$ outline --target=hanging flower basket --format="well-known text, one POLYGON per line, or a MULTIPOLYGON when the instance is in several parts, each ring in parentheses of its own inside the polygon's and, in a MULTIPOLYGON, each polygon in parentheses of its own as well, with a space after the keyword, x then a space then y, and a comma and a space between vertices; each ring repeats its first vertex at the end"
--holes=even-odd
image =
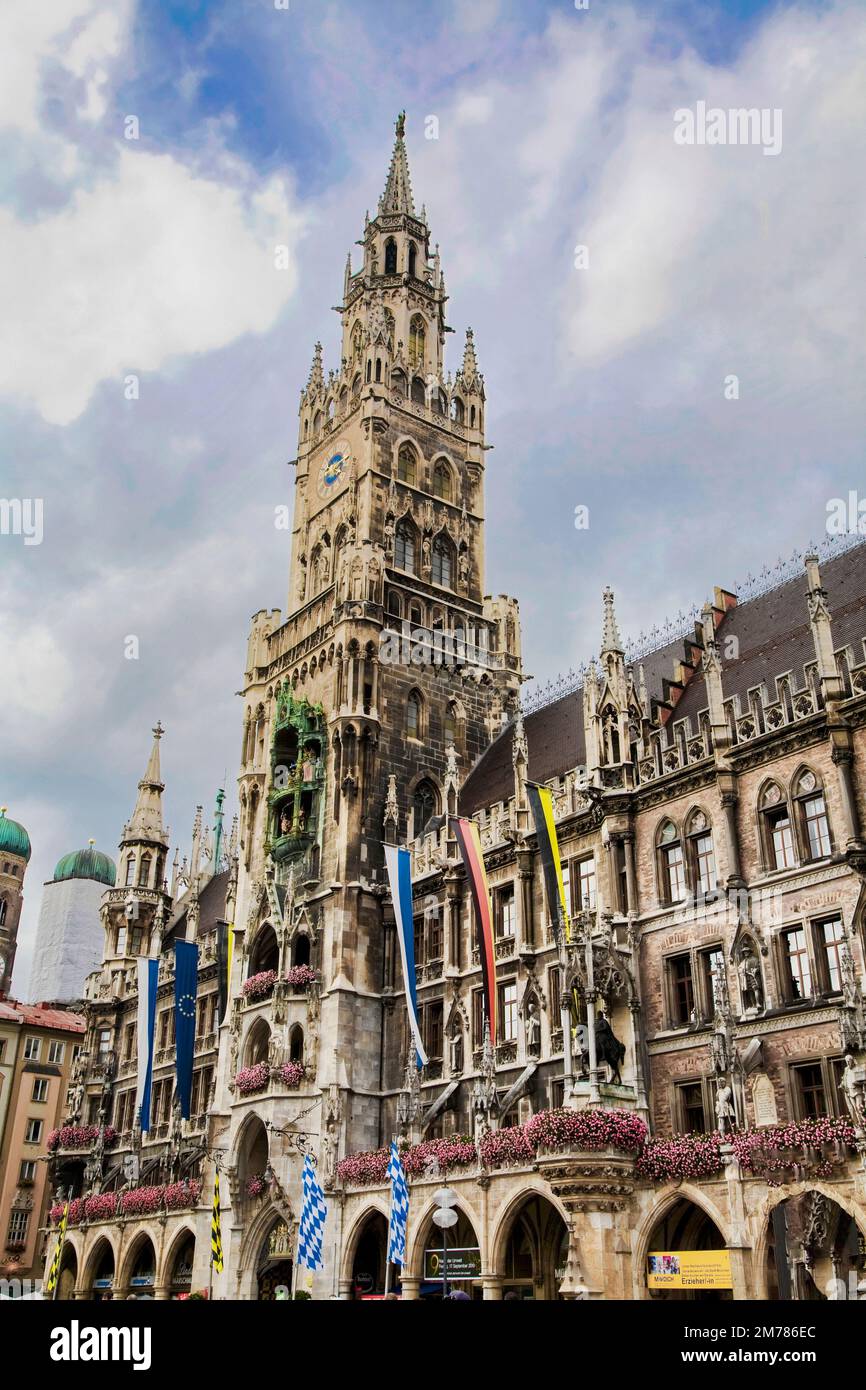
POLYGON ((245 1189, 246 1195, 251 1198, 257 1198, 263 1194, 267 1185, 265 1179, 264 1174, 258 1173, 249 1176, 246 1182, 245 1189))
POLYGON ((248 978, 242 985, 241 992, 246 1001, 256 1001, 268 998, 272 993, 277 980, 277 972, 272 969, 259 973, 248 978))
MULTIPOLYGON (((99 1125, 66 1125, 50 1131, 47 1140, 47 1147, 49 1152, 54 1152, 60 1149, 80 1149, 87 1148, 98 1139, 100 1132, 99 1125)), ((117 1131, 111 1126, 104 1126, 104 1143, 108 1145, 116 1142, 118 1135, 117 1131)))
POLYGON ((644 1121, 632 1112, 623 1109, 605 1110, 574 1110, 559 1108, 552 1110, 539 1112, 531 1118, 525 1127, 527 1136, 538 1151, 599 1151, 610 1149, 625 1153, 639 1153, 646 1140, 648 1132, 644 1121))
POLYGON ((251 1067, 243 1069, 236 1074, 234 1081, 235 1086, 241 1095, 248 1095, 260 1092, 267 1087, 270 1076, 270 1070, 268 1062, 260 1062, 251 1067))
POLYGON ((675 1179, 695 1179, 711 1177, 721 1171, 723 1164, 720 1146, 721 1139, 717 1132, 709 1135, 681 1135, 670 1138, 648 1139, 636 1162, 636 1172, 638 1176, 653 1182, 663 1183, 675 1179))

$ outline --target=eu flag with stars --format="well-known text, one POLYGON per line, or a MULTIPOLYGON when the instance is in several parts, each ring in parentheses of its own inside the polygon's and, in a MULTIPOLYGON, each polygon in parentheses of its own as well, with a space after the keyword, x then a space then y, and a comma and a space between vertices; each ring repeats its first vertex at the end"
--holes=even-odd
POLYGON ((180 1103, 182 1118, 188 1120, 190 1116, 196 1013, 198 948, 195 943, 177 940, 175 944, 175 1002, 176 1088, 180 1103))

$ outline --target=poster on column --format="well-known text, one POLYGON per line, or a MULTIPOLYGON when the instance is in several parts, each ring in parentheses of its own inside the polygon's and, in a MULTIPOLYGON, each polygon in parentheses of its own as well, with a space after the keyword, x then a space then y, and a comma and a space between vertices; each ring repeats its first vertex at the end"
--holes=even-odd
POLYGON ((649 1289, 732 1289, 732 1282, 729 1250, 724 1249, 700 1251, 653 1252, 648 1253, 647 1281, 649 1289))

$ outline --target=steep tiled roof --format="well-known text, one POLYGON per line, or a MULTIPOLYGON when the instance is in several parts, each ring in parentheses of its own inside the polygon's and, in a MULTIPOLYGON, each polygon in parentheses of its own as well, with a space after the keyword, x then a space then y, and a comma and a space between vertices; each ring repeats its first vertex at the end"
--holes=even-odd
MULTIPOLYGON (((775 698, 774 677, 793 670, 795 687, 804 685, 803 666, 815 659, 806 599, 805 570, 799 576, 728 611, 718 632, 725 699, 738 694, 745 707, 748 689, 764 681, 770 698, 775 698), (727 637, 735 636, 739 645, 738 659, 725 659, 727 637)), ((585 762, 582 687, 525 717, 530 778, 544 784, 585 762)), ((855 663, 863 660, 866 634, 866 545, 857 545, 821 565, 822 584, 828 595, 835 648, 853 647, 855 663)), ((509 725, 481 756, 465 780, 460 795, 460 813, 470 815, 485 806, 512 796, 513 789, 512 756, 512 729, 509 725)), ((640 659, 650 698, 665 699, 664 681, 674 679, 675 664, 684 657, 684 640, 680 638, 640 659)), ((693 728, 697 731, 697 715, 708 704, 699 665, 671 714, 674 721, 690 716, 693 728)))
POLYGON ((25 1026, 79 1033, 84 1032, 85 1024, 83 1017, 75 1013, 40 1004, 31 1005, 12 1000, 2 1000, 0 1004, 0 1020, 11 1022, 18 1022, 25 1026))

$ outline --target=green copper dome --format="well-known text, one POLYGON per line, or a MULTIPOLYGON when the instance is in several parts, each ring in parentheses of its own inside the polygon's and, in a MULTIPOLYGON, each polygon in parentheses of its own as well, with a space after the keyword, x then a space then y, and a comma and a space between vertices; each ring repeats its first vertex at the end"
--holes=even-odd
POLYGON ((92 844, 86 848, 72 852, 62 857, 55 868, 54 881, 73 879, 88 879, 100 882, 110 887, 115 886, 116 876, 116 866, 110 857, 95 849, 92 844))
POLYGON ((28 833, 19 823, 6 817, 6 807, 0 807, 0 850, 20 856, 29 861, 31 854, 31 845, 28 833))

